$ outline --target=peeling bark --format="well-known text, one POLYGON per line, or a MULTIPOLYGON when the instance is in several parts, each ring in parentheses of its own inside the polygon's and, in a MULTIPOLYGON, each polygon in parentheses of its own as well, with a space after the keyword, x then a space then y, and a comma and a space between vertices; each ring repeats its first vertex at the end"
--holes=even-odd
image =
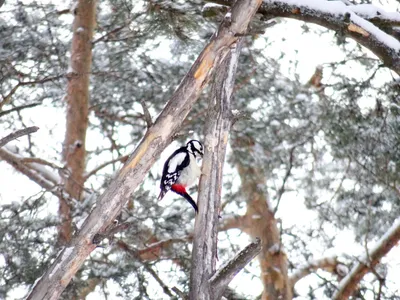
POLYGON ((103 232, 106 228, 116 217, 129 197, 142 181, 151 167, 164 149, 172 140, 206 84, 213 73, 215 68, 218 67, 228 52, 230 46, 238 40, 238 35, 245 33, 251 18, 262 1, 248 0, 239 2, 237 8, 232 10, 232 22, 220 26, 182 81, 153 125, 148 130, 143 139, 122 169, 97 201, 96 206, 85 221, 77 235, 73 238, 68 246, 58 256, 35 286, 28 297, 28 299, 42 300, 47 299, 57 299, 80 267, 86 258, 96 247, 92 242, 95 235, 103 232), (202 67, 205 61, 211 66, 208 70, 202 67))

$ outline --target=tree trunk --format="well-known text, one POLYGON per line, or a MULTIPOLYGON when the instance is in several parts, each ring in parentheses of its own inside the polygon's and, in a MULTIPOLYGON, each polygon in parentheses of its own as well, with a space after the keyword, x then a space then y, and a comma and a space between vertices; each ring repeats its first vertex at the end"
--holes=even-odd
POLYGON ((236 46, 226 58, 216 73, 209 103, 205 137, 205 153, 202 166, 202 175, 199 187, 199 194, 198 198, 199 210, 195 223, 190 282, 190 299, 214 299, 210 285, 209 280, 215 272, 217 252, 218 218, 220 206, 222 183, 222 175, 227 143, 232 120, 231 105, 231 98, 234 85, 237 64, 240 53, 240 46, 236 46))
MULTIPOLYGON (((249 162, 242 162, 237 158, 237 168, 242 182, 241 188, 247 202, 247 210, 245 216, 244 226, 243 230, 253 238, 259 237, 262 242, 262 249, 259 258, 261 273, 261 278, 264 288, 262 296, 262 300, 273 299, 280 299, 287 300, 292 299, 292 295, 291 286, 288 277, 288 273, 287 258, 280 241, 280 235, 274 215, 273 209, 270 205, 265 192, 262 188, 265 187, 266 177, 262 169, 257 164, 257 159, 254 159, 249 162)), ((258 153, 254 150, 255 142, 250 138, 241 137, 234 140, 234 146, 242 148, 254 158, 258 153)))
MULTIPOLYGON (((80 200, 84 182, 83 175, 85 168, 86 151, 85 147, 86 133, 88 125, 89 81, 89 77, 91 69, 92 55, 92 38, 95 25, 96 7, 96 0, 79 0, 73 12, 75 16, 73 24, 73 37, 72 41, 70 66, 67 76, 68 80, 66 102, 67 100, 66 123, 66 130, 63 148, 63 159, 67 171, 63 181, 64 189, 69 196, 75 199, 80 200)), ((70 199, 66 198, 59 198, 59 212, 62 222, 59 228, 58 244, 65 245, 70 241, 72 236, 72 229, 70 213, 71 209, 70 199)))

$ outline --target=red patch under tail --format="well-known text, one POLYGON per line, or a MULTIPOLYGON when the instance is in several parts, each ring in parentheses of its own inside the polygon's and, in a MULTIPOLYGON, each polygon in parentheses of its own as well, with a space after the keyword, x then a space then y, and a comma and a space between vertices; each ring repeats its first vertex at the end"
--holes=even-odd
POLYGON ((174 184, 171 186, 171 190, 179 194, 185 194, 187 193, 186 190, 185 186, 178 184, 174 184))

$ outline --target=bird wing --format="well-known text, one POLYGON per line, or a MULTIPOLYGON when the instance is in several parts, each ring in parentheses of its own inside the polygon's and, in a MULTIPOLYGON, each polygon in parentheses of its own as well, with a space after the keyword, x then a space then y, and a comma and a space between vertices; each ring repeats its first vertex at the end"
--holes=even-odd
POLYGON ((166 192, 170 189, 171 185, 175 183, 178 179, 181 174, 182 170, 189 165, 190 159, 189 155, 187 152, 185 147, 181 147, 174 152, 166 161, 164 165, 163 171, 163 175, 161 179, 161 183, 160 186, 161 190, 166 192))

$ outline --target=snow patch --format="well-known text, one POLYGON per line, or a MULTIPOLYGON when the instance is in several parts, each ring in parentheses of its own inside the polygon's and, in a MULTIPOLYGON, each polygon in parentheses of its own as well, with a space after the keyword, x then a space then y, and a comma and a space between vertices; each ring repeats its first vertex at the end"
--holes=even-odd
POLYGON ((212 3, 206 3, 203 7, 202 9, 203 11, 207 9, 211 9, 216 8, 226 7, 226 6, 218 4, 212 3))
POLYGON ((268 250, 269 253, 274 254, 279 253, 281 249, 281 246, 277 243, 275 243, 275 244, 271 246, 268 250))

